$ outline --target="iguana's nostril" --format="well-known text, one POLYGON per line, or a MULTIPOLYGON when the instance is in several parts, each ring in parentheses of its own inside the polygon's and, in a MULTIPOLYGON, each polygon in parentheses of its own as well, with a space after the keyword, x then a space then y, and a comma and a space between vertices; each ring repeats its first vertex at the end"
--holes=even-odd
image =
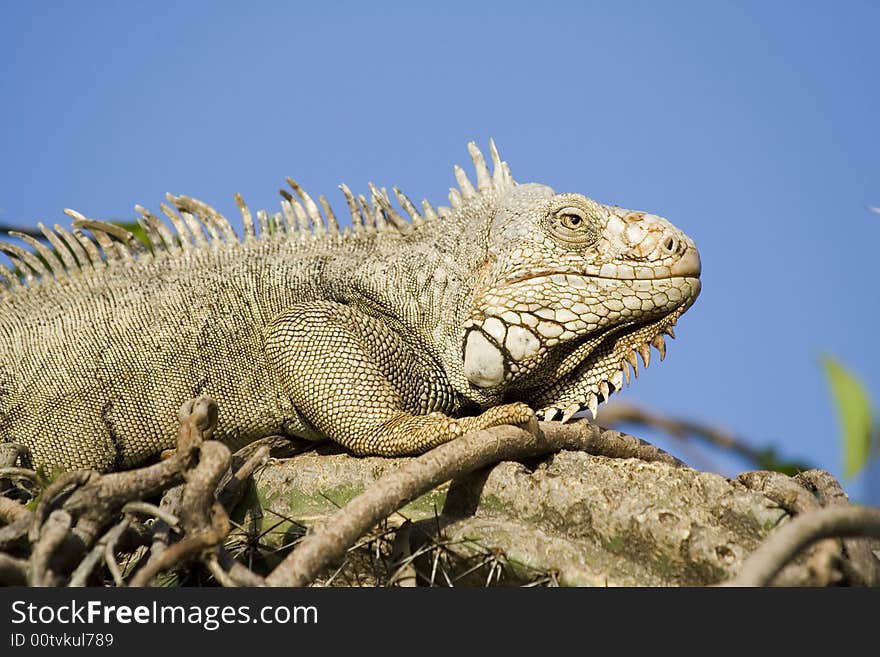
POLYGON ((670 235, 663 240, 662 246, 665 251, 670 254, 674 254, 677 252, 679 244, 678 240, 673 236, 670 235))
POLYGON ((693 247, 689 245, 679 259, 671 266, 670 271, 673 276, 692 277, 699 277, 701 273, 701 265, 699 252, 693 247))

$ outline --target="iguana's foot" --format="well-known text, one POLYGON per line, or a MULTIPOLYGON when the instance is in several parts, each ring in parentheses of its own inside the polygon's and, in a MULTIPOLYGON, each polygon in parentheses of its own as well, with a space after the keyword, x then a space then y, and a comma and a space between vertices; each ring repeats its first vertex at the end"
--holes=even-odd
POLYGON ((478 416, 461 418, 457 421, 463 429, 463 433, 504 425, 530 425, 537 420, 533 409, 523 402, 515 402, 490 408, 478 416))
POLYGON ((477 416, 452 418, 442 413, 435 412, 424 415, 415 415, 400 411, 388 420, 362 433, 358 440, 347 445, 355 454, 361 455, 372 454, 394 456, 418 454, 470 432, 506 424, 519 425, 526 425, 535 420, 534 412, 526 403, 517 402, 491 408, 477 416))

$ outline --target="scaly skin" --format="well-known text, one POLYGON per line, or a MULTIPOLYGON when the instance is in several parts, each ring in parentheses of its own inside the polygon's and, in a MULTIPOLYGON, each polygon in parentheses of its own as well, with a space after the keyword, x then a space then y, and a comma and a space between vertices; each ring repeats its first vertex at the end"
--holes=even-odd
POLYGON ((647 360, 649 343, 665 353, 663 337, 699 294, 699 258, 693 241, 660 217, 603 205, 577 194, 558 194, 542 184, 516 184, 492 145, 492 173, 474 144, 469 145, 477 176, 476 188, 456 166, 457 188, 450 190, 451 207, 435 210, 425 202, 421 213, 395 189, 408 221, 395 210, 386 191, 371 186, 371 201, 344 190, 354 227, 340 232, 333 212, 321 196, 323 210, 293 181, 277 215, 258 213, 256 221, 241 201, 245 238, 239 239, 225 218, 205 204, 187 197, 168 197, 178 210, 162 206, 172 228, 141 208, 149 249, 121 228, 73 213, 75 232, 43 229, 55 252, 30 239, 32 251, 0 242, 21 276, 0 266, 0 440, 26 444, 36 466, 118 470, 140 464, 173 445, 178 407, 188 398, 208 394, 219 403, 220 417, 215 436, 234 447, 274 433, 336 441, 358 454, 416 454, 471 430, 532 420, 534 409, 547 419, 591 408, 620 388, 637 351, 647 360))

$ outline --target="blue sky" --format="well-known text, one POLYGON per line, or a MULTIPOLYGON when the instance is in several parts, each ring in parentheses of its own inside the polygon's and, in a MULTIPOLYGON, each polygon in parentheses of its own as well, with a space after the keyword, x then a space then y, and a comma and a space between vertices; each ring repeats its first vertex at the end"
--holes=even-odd
MULTIPOLYGON (((680 323, 665 363, 651 368, 623 395, 655 409, 716 423, 748 439, 842 474, 837 420, 817 359, 822 352, 836 355, 864 380, 874 400, 880 399, 880 351, 876 343, 880 306, 877 278, 880 217, 865 209, 880 204, 880 58, 877 47, 880 4, 873 2, 664 2, 545 3, 39 2, 4 3, 0 28, 0 223, 64 222, 63 208, 72 207, 93 218, 132 218, 135 202, 156 210, 166 191, 194 195, 235 217, 233 192, 240 191, 252 207, 277 207, 277 190, 289 174, 342 209, 339 181, 363 192, 369 180, 441 203, 453 181, 452 164, 466 164, 465 142, 494 136, 518 181, 533 181, 667 217, 698 241, 704 265, 702 296, 680 323)), ((857 498, 880 500, 880 485, 864 476, 846 485, 857 498)), ((713 453, 710 461, 728 475, 746 465, 713 453)))

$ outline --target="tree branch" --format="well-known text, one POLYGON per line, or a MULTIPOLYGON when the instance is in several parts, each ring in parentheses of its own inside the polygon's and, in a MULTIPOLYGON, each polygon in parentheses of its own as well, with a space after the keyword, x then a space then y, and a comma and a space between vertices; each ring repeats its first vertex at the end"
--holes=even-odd
POLYGON ((880 508, 851 506, 818 509, 796 517, 773 533, 744 563, 738 575, 724 583, 723 586, 744 587, 766 586, 779 571, 802 550, 820 539, 836 537, 871 537, 880 538, 880 508))
POLYGON ((662 431, 673 438, 682 439, 692 436, 702 439, 715 446, 735 453, 761 468, 767 468, 768 457, 772 452, 754 448, 741 438, 723 429, 704 423, 681 418, 668 417, 625 402, 616 401, 606 405, 600 410, 597 422, 603 425, 614 425, 620 423, 631 423, 662 431))
POLYGON ((22 518, 31 518, 32 514, 25 506, 6 497, 0 497, 0 521, 10 524, 22 518))

